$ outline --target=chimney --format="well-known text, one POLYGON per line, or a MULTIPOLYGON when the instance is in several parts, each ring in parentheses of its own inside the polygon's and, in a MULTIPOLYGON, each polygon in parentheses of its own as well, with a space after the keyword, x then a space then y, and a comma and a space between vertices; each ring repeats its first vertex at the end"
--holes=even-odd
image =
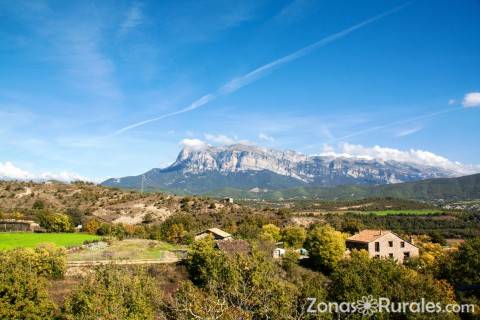
POLYGON ((409 242, 413 245, 414 244, 414 240, 413 236, 410 236, 409 238, 409 242))

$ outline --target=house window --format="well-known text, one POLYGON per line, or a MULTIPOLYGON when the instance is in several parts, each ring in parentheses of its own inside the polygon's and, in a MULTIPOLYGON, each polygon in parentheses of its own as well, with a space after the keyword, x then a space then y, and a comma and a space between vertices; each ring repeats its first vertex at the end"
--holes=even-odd
POLYGON ((400 247, 403 248, 405 247, 405 242, 403 241, 401 242, 400 243, 400 247))
POLYGON ((376 253, 375 258, 379 259, 381 257, 379 256, 381 255, 377 254, 376 253))
POLYGON ((389 247, 393 247, 393 241, 389 241, 389 243, 388 241, 389 247))
POLYGON ((389 258, 393 258, 393 256, 394 258, 393 253, 389 253, 389 258))
POLYGON ((375 250, 376 252, 380 252, 380 243, 379 242, 375 242, 375 250))
POLYGON ((404 252, 404 261, 408 260, 410 257, 410 252, 404 252))

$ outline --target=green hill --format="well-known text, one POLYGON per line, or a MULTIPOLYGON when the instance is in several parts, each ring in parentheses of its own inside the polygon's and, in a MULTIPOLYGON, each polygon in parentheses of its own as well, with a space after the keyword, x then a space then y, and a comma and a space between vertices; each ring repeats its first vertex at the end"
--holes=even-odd
POLYGON ((302 187, 290 189, 261 192, 255 192, 232 188, 217 190, 209 193, 209 195, 221 197, 228 196, 244 199, 264 199, 268 200, 291 199, 317 199, 340 200, 370 198, 375 197, 390 197, 406 199, 425 200, 437 200, 442 199, 450 201, 480 199, 480 174, 475 174, 456 178, 446 178, 430 179, 421 181, 395 184, 386 185, 368 186, 350 185, 331 187, 302 187))

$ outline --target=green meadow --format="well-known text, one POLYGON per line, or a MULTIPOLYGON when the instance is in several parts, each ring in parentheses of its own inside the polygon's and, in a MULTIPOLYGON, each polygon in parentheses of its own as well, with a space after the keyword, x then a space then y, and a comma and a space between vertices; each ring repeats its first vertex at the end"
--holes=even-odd
POLYGON ((424 209, 409 209, 405 210, 390 210, 368 211, 364 211, 364 213, 369 214, 377 215, 378 216, 399 215, 414 215, 418 216, 425 215, 438 215, 444 213, 440 210, 424 209))
POLYGON ((85 240, 91 240, 100 239, 100 237, 95 235, 80 233, 41 233, 19 232, 0 232, 0 250, 11 249, 21 247, 25 248, 29 247, 33 248, 42 243, 52 243, 58 246, 65 247, 67 248, 81 245, 85 240))

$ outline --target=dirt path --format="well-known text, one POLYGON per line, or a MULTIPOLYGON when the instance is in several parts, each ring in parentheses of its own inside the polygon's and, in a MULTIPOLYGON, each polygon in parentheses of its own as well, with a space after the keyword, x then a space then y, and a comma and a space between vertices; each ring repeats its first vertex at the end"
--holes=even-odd
POLYGON ((97 260, 75 261, 67 261, 67 268, 84 267, 103 265, 109 264, 122 265, 130 265, 153 264, 169 264, 178 262, 181 259, 178 256, 171 252, 165 252, 162 259, 148 259, 126 260, 97 260))
POLYGON ((29 187, 25 187, 25 191, 24 193, 20 193, 15 195, 15 198, 22 198, 24 197, 32 194, 32 189, 29 187))

